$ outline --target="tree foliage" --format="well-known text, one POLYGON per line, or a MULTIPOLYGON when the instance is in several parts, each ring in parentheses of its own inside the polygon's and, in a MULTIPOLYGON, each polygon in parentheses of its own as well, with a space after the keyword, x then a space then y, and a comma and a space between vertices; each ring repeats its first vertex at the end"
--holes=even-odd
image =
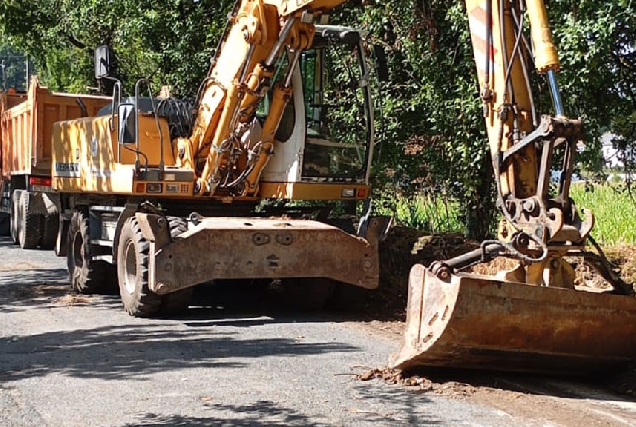
MULTIPOLYGON (((399 191, 407 195, 427 190, 451 196, 458 199, 466 213, 466 223, 471 234, 480 238, 490 230, 494 211, 493 182, 464 3, 435 0, 351 0, 332 15, 332 22, 361 27, 369 31, 373 42, 383 45, 387 52, 391 74, 390 82, 382 83, 378 107, 384 120, 379 139, 382 145, 380 157, 375 164, 377 187, 384 195, 399 191)), ((110 44, 116 58, 117 72, 129 88, 139 77, 151 77, 153 85, 169 84, 178 95, 194 96, 207 68, 234 0, 0 0, 0 22, 2 34, 17 48, 34 57, 44 80, 57 90, 83 90, 92 84, 92 56, 95 45, 110 44)), ((636 140, 636 45, 636 3, 624 0, 551 0, 546 2, 562 63, 562 71, 559 78, 568 115, 585 118, 587 136, 586 165, 599 166, 599 135, 610 130, 617 135, 616 142, 625 146, 636 140)), ((390 205, 390 198, 375 195, 390 205)), ((545 85, 539 85, 538 92, 545 92, 545 85)))
POLYGON ((11 44, 34 57, 43 73, 41 77, 51 87, 58 90, 85 91, 87 86, 93 86, 93 52, 95 47, 105 44, 110 46, 116 60, 115 75, 121 79, 129 90, 136 80, 143 77, 150 77, 156 86, 170 84, 182 95, 193 95, 209 66, 209 60, 219 34, 225 23, 231 0, 79 0, 5 0, 0 3, 0 21, 2 32, 11 44))

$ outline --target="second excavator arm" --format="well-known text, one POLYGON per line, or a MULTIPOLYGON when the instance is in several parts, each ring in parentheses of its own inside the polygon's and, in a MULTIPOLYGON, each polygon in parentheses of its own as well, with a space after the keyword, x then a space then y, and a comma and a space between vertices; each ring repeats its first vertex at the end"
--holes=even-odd
POLYGON ((406 324, 402 348, 392 361, 393 366, 407 372, 431 366, 567 374, 582 374, 623 366, 633 360, 636 353, 636 299, 630 296, 634 291, 618 278, 598 247, 598 255, 585 249, 594 220, 591 212, 577 210, 569 195, 575 152, 582 139, 582 121, 566 117, 556 78, 560 65, 548 24, 545 4, 540 0, 466 0, 466 5, 496 186, 497 206, 503 215, 496 239, 482 242, 480 248, 449 260, 435 262, 427 268, 417 263, 410 271, 406 324), (575 285, 575 272, 567 257, 585 258, 614 287, 593 292, 575 285), (539 102, 533 98, 531 68, 545 75, 554 109, 553 114, 538 114, 539 102), (513 258, 518 261, 514 269, 504 269, 503 263, 495 262, 488 271, 499 268, 497 274, 485 275, 469 270, 472 265, 499 257, 513 258), (556 189, 549 188, 552 169, 560 169, 560 178, 556 189), (529 23, 530 39, 523 34, 529 23), (560 167, 553 165, 555 159, 561 159, 560 167))
POLYGON ((574 273, 569 264, 562 259, 568 251, 582 249, 593 226, 593 215, 586 211, 579 212, 568 195, 577 146, 582 142, 582 125, 581 120, 566 118, 556 76, 560 63, 552 38, 544 3, 540 0, 467 0, 466 5, 496 185, 497 206, 503 215, 497 241, 485 242, 481 250, 435 266, 443 275, 445 266, 455 270, 500 254, 521 260, 521 266, 509 275, 519 282, 539 285, 573 288, 574 273), (531 84, 532 68, 546 77, 555 111, 552 115, 539 115, 531 84), (560 178, 556 194, 550 193, 550 181, 555 153, 561 149, 560 178), (523 32, 528 20, 531 31, 529 42, 523 32))

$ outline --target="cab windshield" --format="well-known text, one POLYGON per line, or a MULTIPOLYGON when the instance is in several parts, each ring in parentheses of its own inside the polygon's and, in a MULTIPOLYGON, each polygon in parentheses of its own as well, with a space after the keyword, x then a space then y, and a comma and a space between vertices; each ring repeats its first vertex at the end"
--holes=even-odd
POLYGON ((359 42, 351 44, 322 39, 317 36, 313 48, 302 53, 300 64, 303 82, 306 120, 306 141, 303 159, 303 177, 327 177, 349 179, 363 179, 366 174, 371 136, 371 119, 369 105, 370 101, 366 85, 367 79, 365 73, 364 56, 359 42))

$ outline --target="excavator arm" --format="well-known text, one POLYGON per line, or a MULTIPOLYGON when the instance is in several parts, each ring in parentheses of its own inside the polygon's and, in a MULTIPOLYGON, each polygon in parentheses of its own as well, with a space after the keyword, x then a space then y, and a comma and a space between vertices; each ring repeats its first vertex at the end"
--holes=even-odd
POLYGON ((218 191, 226 191, 232 194, 249 197, 257 195, 260 176, 274 150, 274 137, 288 102, 293 94, 291 83, 294 69, 297 65, 301 51, 311 46, 315 31, 314 22, 320 15, 347 1, 345 0, 237 0, 227 27, 200 92, 195 122, 191 136, 178 141, 179 166, 194 168, 198 176, 194 193, 201 195, 211 195, 218 191), (268 115, 259 126, 252 126, 258 105, 272 87, 274 88, 268 115), (293 55, 281 81, 273 82, 275 66, 280 56, 288 52, 293 55))
POLYGON ((569 189, 576 147, 582 140, 581 120, 565 118, 556 76, 560 63, 552 38, 543 1, 498 1, 468 0, 466 4, 477 71, 497 191, 497 206, 504 216, 499 228, 499 242, 490 243, 491 252, 511 256, 523 261, 525 265, 516 271, 518 280, 536 285, 573 287, 573 274, 568 264, 562 261, 564 252, 562 248, 582 247, 593 224, 593 216, 588 212, 581 218, 569 196, 569 189), (555 111, 553 115, 539 115, 530 84, 530 72, 533 64, 537 72, 546 75, 555 111), (561 149, 563 161, 558 195, 550 195, 550 181, 554 153, 561 149), (527 19, 531 25, 531 44, 527 43, 522 31, 527 19))
POLYGON ((428 268, 415 264, 410 275, 406 326, 402 348, 392 361, 392 366, 408 371, 432 366, 570 374, 591 372, 628 363, 636 357, 636 304, 631 287, 621 282, 612 271, 602 253, 596 254, 584 250, 595 219, 590 212, 577 210, 569 195, 575 152, 582 139, 582 120, 566 117, 556 78, 560 65, 548 23, 546 9, 542 0, 465 0, 496 186, 497 206, 502 214, 497 239, 483 242, 479 249, 449 260, 435 262, 428 268), (611 293, 596 293, 575 289, 575 273, 566 256, 589 257, 602 275, 614 286, 611 293), (533 68, 547 80, 554 109, 553 114, 538 114, 538 101, 534 99, 530 76, 533 68), (467 267, 500 257, 518 260, 516 268, 488 276, 472 273, 467 267), (556 192, 549 187, 552 169, 560 170, 556 192), (557 157, 563 162, 557 167, 552 163, 557 157), (530 38, 523 34, 529 23, 530 38))

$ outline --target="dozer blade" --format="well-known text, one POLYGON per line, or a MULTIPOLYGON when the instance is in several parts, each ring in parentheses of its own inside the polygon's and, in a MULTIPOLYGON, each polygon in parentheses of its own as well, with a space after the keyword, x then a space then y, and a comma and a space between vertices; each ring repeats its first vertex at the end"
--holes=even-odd
POLYGON ((589 374, 621 367, 636 358, 636 299, 632 297, 593 293, 560 288, 543 287, 503 281, 493 277, 470 274, 454 274, 446 281, 441 280, 421 265, 415 265, 410 272, 406 327, 402 348, 391 363, 392 367, 408 372, 431 366, 571 375, 589 374))

